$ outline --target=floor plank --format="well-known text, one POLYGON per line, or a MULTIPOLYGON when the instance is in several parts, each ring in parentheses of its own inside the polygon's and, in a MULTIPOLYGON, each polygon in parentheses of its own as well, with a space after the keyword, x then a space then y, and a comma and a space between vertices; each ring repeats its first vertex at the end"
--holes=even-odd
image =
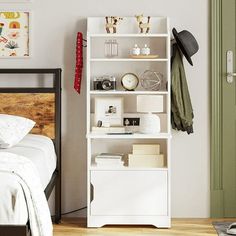
POLYGON ((105 226, 101 228, 86 228, 86 218, 64 218, 61 224, 58 225, 54 225, 54 236, 115 236, 125 235, 130 236, 153 236, 151 235, 160 236, 174 236, 178 235, 185 236, 204 236, 217 235, 217 234, 212 225, 212 221, 236 221, 236 219, 172 219, 172 225, 171 229, 158 229, 152 226, 119 226, 115 225, 111 226, 105 226))

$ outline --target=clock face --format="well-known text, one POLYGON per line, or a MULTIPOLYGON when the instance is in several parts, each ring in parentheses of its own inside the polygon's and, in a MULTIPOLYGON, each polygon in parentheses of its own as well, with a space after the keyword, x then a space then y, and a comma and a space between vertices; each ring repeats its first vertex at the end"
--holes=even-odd
POLYGON ((137 87, 139 83, 139 79, 138 78, 135 74, 131 73, 128 73, 124 75, 121 79, 121 83, 123 87, 127 90, 133 90, 137 87))

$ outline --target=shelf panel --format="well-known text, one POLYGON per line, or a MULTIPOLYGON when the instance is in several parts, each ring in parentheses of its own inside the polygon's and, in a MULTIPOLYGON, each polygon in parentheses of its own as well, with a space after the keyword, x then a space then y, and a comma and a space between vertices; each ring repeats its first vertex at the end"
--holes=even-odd
POLYGON ((88 135, 87 133, 87 138, 94 139, 167 139, 172 137, 171 134, 166 133, 150 134, 143 134, 139 133, 129 134, 121 134, 117 135, 117 134, 112 135, 106 134, 97 134, 89 133, 88 135))
POLYGON ((143 167, 137 168, 125 166, 123 167, 108 167, 110 166, 104 167, 97 167, 96 164, 94 164, 89 167, 89 170, 94 171, 99 171, 110 170, 127 171, 168 171, 168 168, 167 167, 161 168, 147 168, 143 167))
POLYGON ((90 37, 103 37, 101 38, 109 37, 113 38, 122 37, 142 37, 140 38, 144 37, 146 38, 153 37, 168 37, 169 35, 168 33, 158 34, 92 34, 88 33, 87 36, 90 37))
POLYGON ((117 95, 115 94, 120 95, 166 95, 169 93, 166 91, 90 91, 90 94, 93 95, 117 95))
POLYGON ((143 61, 148 62, 167 62, 168 60, 167 58, 163 58, 151 59, 141 59, 125 58, 91 58, 90 61, 93 62, 145 62, 143 61))

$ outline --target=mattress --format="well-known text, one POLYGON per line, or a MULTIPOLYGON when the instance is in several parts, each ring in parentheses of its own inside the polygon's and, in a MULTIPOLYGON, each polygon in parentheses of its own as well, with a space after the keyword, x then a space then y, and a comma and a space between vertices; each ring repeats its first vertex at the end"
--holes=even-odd
POLYGON ((39 173, 40 178, 43 189, 45 189, 50 181, 51 178, 53 173, 56 168, 56 156, 53 142, 50 138, 40 135, 29 134, 25 136, 23 140, 18 143, 18 144, 11 148, 5 149, 0 149, 0 152, 8 152, 23 156, 29 159, 33 162, 37 169, 39 173))

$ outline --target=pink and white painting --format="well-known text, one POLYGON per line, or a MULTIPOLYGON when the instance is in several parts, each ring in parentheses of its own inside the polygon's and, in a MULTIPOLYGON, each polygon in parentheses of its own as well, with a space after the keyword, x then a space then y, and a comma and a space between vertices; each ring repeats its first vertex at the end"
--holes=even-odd
POLYGON ((29 26, 30 20, 29 16, 30 16, 29 12, 24 12, 14 11, 10 12, 4 11, 5 12, 0 12, 0 58, 15 57, 29 57, 30 53, 29 40, 30 40, 29 33, 29 26))

